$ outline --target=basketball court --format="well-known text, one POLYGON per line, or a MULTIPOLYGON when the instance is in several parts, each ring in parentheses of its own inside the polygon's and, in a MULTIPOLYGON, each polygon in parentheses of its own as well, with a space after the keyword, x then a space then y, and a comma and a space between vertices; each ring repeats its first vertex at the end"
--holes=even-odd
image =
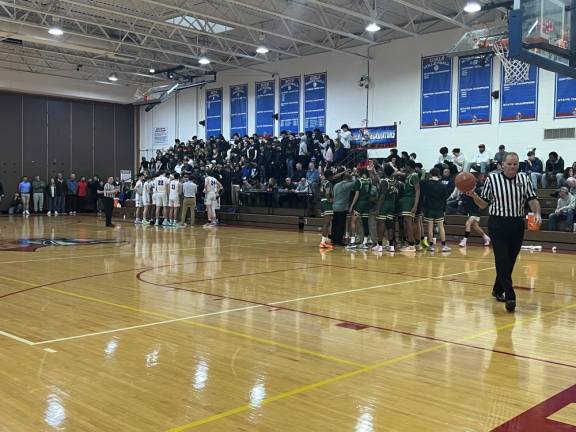
POLYGON ((435 431, 487 430, 522 431, 571 430, 576 422, 573 337, 576 266, 573 254, 523 252, 514 275, 519 297, 519 310, 512 316, 489 296, 495 267, 489 250, 473 246, 460 253, 419 255, 330 252, 318 253, 317 235, 245 228, 194 229, 187 232, 123 225, 114 231, 106 230, 92 216, 62 220, 39 218, 2 220, 1 335, 3 404, 0 413, 4 431, 55 430, 141 431, 324 430, 346 431, 406 430, 435 431), (21 238, 62 239, 57 245, 17 244, 21 238), (103 244, 74 244, 72 239, 99 239, 103 244))
MULTIPOLYGON (((318 249, 319 232, 277 227, 278 223, 312 226, 305 217, 276 215, 247 215, 223 226, 174 229, 133 224, 129 218, 116 218, 112 229, 98 216, 0 216, 0 432, 64 431, 69 432, 381 432, 576 432, 576 260, 573 240, 564 241, 566 233, 532 233, 530 239, 545 245, 543 252, 521 251, 513 276, 519 304, 513 315, 491 296, 495 272, 492 250, 474 243, 459 249, 454 239, 463 226, 455 217, 447 229, 452 252, 390 253, 318 249)), ((380 124, 379 133, 395 140, 433 167, 439 145, 460 145, 469 152, 485 141, 494 151, 501 142, 520 152, 533 148, 531 139, 560 118, 576 118, 576 98, 560 101, 555 93, 563 80, 576 79, 576 0, 450 2, 323 0, 268 2, 233 0, 202 2, 163 0, 105 1, 63 0, 43 2, 0 1, 0 125, 3 132, 1 174, 8 201, 22 175, 52 177, 61 171, 104 176, 135 175, 140 160, 182 138, 244 130, 230 119, 245 116, 246 135, 266 125, 278 136, 282 126, 296 121, 300 130, 318 125, 306 109, 306 82, 316 90, 334 77, 323 97, 323 132, 348 121, 356 129, 380 124), (490 82, 486 114, 455 120, 458 92, 450 77, 447 118, 409 120, 404 111, 424 111, 409 91, 422 83, 418 62, 437 56, 431 74, 479 68, 456 59, 477 56, 499 66, 485 75, 490 82), (541 121, 513 111, 511 118, 492 119, 493 77, 504 87, 533 82, 535 106, 542 99, 541 121), (224 110, 225 91, 241 100, 244 88, 257 91, 246 108, 232 102, 224 110), (268 111, 253 107, 261 88, 272 101, 268 111), (281 104, 301 104, 305 107, 291 120, 281 104), (479 3, 478 19, 461 11, 467 3, 479 3), (447 127, 456 132, 425 132, 424 128, 447 127), (536 126, 502 125, 529 119, 536 126), (314 55, 322 56, 303 67, 299 61, 314 55), (297 87, 297 102, 283 100, 297 87), (463 132, 493 125, 489 132, 463 132), (396 66, 414 52, 415 61, 396 66), (335 99, 327 110, 326 93, 335 99), (46 30, 63 43, 47 39, 46 30), (539 88, 537 67, 544 78, 539 88)), ((555 211, 550 189, 544 189, 548 214, 555 211)), ((573 140, 560 142, 568 156, 575 155, 573 140)), ((537 146, 547 152, 559 143, 540 141, 537 146)))

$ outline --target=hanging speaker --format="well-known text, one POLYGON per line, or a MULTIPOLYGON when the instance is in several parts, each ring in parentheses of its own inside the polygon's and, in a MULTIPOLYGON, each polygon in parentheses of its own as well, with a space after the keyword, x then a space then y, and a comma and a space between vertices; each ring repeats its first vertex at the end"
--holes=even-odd
POLYGON ((500 95, 500 91, 498 90, 496 90, 492 92, 491 95, 493 99, 498 100, 500 95))

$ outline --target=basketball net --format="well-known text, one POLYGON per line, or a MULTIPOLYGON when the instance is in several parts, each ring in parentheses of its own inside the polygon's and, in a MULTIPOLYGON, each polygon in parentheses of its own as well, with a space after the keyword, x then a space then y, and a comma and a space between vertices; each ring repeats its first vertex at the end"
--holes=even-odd
POLYGON ((500 60, 503 66, 505 74, 505 84, 513 84, 528 81, 529 75, 530 64, 524 62, 516 59, 509 58, 508 39, 501 39, 493 43, 492 48, 495 54, 500 60))

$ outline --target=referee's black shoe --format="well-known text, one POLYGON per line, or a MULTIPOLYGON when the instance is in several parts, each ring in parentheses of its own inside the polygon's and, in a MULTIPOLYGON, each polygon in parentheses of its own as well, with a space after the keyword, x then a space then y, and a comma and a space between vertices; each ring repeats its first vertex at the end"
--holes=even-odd
POLYGON ((514 311, 516 307, 516 300, 514 299, 510 299, 512 300, 506 300, 505 306, 507 311, 510 312, 514 312, 514 311))
POLYGON ((503 293, 497 293, 494 289, 492 292, 492 296, 499 302, 506 302, 505 297, 503 293))

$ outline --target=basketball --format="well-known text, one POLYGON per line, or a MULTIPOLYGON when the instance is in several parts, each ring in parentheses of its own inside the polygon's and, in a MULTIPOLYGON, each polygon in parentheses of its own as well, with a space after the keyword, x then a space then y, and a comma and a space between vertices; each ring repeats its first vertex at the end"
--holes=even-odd
POLYGON ((466 172, 461 172, 456 176, 455 180, 455 184, 456 188, 462 192, 468 192, 474 190, 476 186, 476 179, 472 173, 466 172))

